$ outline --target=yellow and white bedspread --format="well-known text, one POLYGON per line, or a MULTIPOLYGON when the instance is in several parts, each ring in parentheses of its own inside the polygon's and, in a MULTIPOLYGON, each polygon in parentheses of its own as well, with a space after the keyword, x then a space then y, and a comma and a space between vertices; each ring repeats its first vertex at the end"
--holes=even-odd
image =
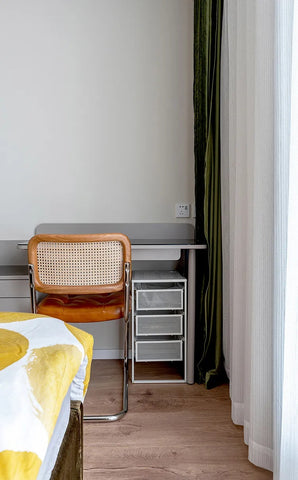
POLYGON ((40 467, 44 459, 64 399, 69 390, 71 400, 83 401, 89 381, 93 344, 93 337, 85 332, 56 319, 39 315, 5 312, 0 314, 0 480, 33 480, 37 478, 40 467))

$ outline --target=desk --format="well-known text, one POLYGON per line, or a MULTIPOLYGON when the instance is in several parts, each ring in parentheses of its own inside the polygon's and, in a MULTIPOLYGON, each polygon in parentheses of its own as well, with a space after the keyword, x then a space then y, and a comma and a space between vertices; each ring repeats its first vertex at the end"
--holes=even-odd
MULTIPOLYGON (((202 244, 196 244, 194 238, 194 229, 193 225, 185 223, 132 223, 102 224, 98 223, 84 224, 65 223, 67 224, 42 224, 37 226, 35 230, 35 234, 48 233, 65 234, 104 233, 108 232, 112 233, 121 232, 127 235, 130 239, 132 246, 132 266, 133 270, 140 270, 145 268, 149 270, 164 269, 183 269, 183 274, 186 276, 188 284, 187 307, 188 312, 187 325, 188 332, 187 339, 187 383, 191 384, 194 383, 194 359, 195 337, 195 300, 196 292, 195 288, 196 268, 196 250, 206 250, 206 245, 202 244)), ((17 241, 17 247, 19 251, 27 249, 27 242, 17 241)), ((0 261, 1 259, 1 241, 0 243, 0 261)))

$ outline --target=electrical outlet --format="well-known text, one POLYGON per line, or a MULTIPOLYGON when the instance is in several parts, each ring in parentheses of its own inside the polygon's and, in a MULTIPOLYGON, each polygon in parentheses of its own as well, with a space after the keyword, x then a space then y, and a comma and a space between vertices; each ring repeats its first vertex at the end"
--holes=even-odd
POLYGON ((184 218, 190 217, 190 204, 188 203, 177 203, 175 206, 176 219, 177 218, 185 217, 184 218))

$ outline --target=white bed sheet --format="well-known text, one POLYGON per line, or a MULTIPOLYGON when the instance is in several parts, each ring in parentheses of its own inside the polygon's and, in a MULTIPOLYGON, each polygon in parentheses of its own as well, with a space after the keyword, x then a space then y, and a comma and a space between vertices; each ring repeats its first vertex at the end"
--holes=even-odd
POLYGON ((69 421, 71 400, 83 402, 88 385, 92 355, 93 337, 87 333, 54 318, 16 312, 0 312, 0 425, 0 480, 49 480, 69 421))

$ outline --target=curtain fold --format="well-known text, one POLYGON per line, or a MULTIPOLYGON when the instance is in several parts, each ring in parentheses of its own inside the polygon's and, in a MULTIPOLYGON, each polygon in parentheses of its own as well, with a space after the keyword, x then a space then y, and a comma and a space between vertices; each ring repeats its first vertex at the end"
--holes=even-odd
MULTIPOLYGON (((288 199, 289 177, 290 133, 291 90, 292 48, 293 14, 293 0, 285 0, 276 4, 275 19, 276 28, 275 49, 276 66, 275 73, 276 102, 274 119, 275 123, 275 153, 274 157, 275 169, 275 203, 274 207, 276 220, 274 234, 275 254, 274 283, 274 322, 273 326, 274 372, 275 377, 273 403, 274 410, 273 421, 273 431, 274 461, 273 470, 275 479, 283 478, 280 474, 281 419, 281 409, 283 393, 283 368, 285 324, 285 294, 287 253, 288 199)), ((291 476, 285 476, 287 480, 291 476)))
POLYGON ((276 163, 279 187, 276 205, 276 210, 279 215, 275 238, 285 240, 282 245, 276 244, 277 255, 282 257, 279 263, 282 275, 282 282, 277 282, 276 294, 281 300, 280 307, 275 318, 275 366, 274 413, 274 440, 275 452, 274 479, 281 480, 296 480, 298 476, 298 417, 297 413, 298 399, 298 386, 296 379, 298 364, 298 228, 297 214, 298 210, 298 140, 297 136, 298 124, 298 0, 285 0, 282 4, 277 5, 277 22, 279 43, 277 45, 277 69, 279 74, 276 78, 278 99, 278 108, 276 114, 276 132, 278 141, 276 145, 276 163))
POLYGON ((224 315, 226 369, 229 373, 233 422, 244 426, 244 440, 248 447, 248 458, 254 464, 273 471, 275 480, 293 480, 298 478, 298 388, 295 380, 298 367, 298 224, 297 220, 298 202, 298 136, 298 0, 225 0, 223 27, 221 101, 222 157, 223 248, 224 315))
POLYGON ((223 212, 224 247, 223 252, 223 276, 226 292, 223 306, 224 310, 225 328, 229 328, 229 343, 230 355, 227 367, 230 377, 230 391, 233 422, 244 426, 244 440, 248 447, 249 460, 261 467, 272 470, 273 456, 273 332, 273 324, 274 206, 274 83, 274 2, 270 0, 253 0, 246 2, 239 0, 225 0, 222 59, 222 139, 222 166, 223 172, 222 197, 226 208, 223 212))
POLYGON ((222 16, 223 0, 194 0, 194 136, 195 171, 196 223, 196 238, 199 243, 207 243, 207 256, 199 255, 197 267, 197 314, 196 337, 196 382, 205 383, 207 388, 211 388, 226 379, 223 363, 222 342, 222 253, 221 220, 220 175, 220 65, 222 16))

